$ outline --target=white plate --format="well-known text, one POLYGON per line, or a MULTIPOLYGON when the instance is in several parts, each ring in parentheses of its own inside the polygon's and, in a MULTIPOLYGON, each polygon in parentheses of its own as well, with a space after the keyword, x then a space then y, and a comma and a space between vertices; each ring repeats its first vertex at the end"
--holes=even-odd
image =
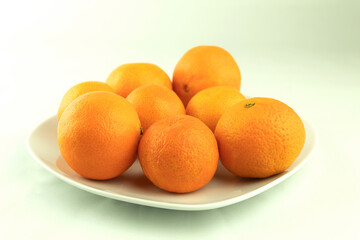
POLYGON ((254 196, 270 188, 283 181, 300 169, 309 158, 314 150, 316 144, 315 131, 308 122, 304 121, 306 132, 306 140, 305 145, 300 155, 290 168, 280 174, 264 179, 243 179, 235 176, 230 173, 220 164, 214 178, 204 187, 192 193, 182 194, 169 193, 159 189, 150 183, 143 174, 138 160, 124 173, 117 178, 105 181, 96 181, 83 178, 74 172, 67 164, 62 157, 60 153, 57 141, 57 117, 53 116, 40 124, 33 130, 28 139, 27 146, 30 153, 44 168, 62 180, 83 190, 106 197, 136 204, 169 209, 194 211, 212 209, 222 207, 239 202, 254 196))

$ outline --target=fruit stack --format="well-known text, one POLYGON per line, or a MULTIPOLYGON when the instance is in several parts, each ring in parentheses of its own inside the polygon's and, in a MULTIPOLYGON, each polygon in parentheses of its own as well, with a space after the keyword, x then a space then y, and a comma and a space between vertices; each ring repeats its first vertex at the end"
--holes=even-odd
POLYGON ((172 82, 164 71, 156 65, 147 63, 134 63, 121 65, 112 72, 104 82, 89 81, 78 84, 69 89, 64 96, 57 113, 58 123, 58 143, 62 156, 71 168, 85 178, 96 180, 107 180, 117 177, 127 170, 138 157, 143 173, 154 185, 169 192, 184 193, 195 191, 209 183, 216 173, 219 159, 225 168, 239 177, 254 178, 265 178, 283 172, 296 160, 305 143, 305 130, 302 121, 293 109, 278 100, 258 97, 246 99, 240 92, 241 75, 239 67, 230 53, 220 47, 212 46, 198 46, 187 51, 175 66, 172 82))

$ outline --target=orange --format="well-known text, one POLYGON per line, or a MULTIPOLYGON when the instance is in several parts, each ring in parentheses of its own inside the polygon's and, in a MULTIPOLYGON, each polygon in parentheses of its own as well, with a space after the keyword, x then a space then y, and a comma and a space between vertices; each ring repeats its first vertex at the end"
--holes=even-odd
POLYGON ((132 91, 139 87, 147 84, 154 83, 160 84, 170 89, 172 89, 171 81, 167 74, 163 70, 157 66, 153 64, 147 63, 132 63, 121 65, 111 72, 106 81, 110 86, 114 88, 117 94, 126 98, 132 91))
POLYGON ((185 109, 181 101, 176 94, 176 93, 161 85, 155 84, 149 84, 138 88, 131 92, 126 99, 133 105, 137 112, 139 116, 141 123, 142 128, 144 132, 154 123, 162 119, 173 116, 178 115, 185 115, 185 109))
POLYGON ((213 177, 217 168, 219 154, 217 144, 215 137, 209 128, 198 119, 191 116, 183 115, 179 115, 174 117, 164 119, 157 122, 148 129, 142 137, 139 146, 139 160, 144 173, 151 182, 158 187, 164 190, 172 192, 181 193, 192 192, 206 185, 213 177))
POLYGON ((70 104, 63 113, 58 124, 58 142, 61 154, 70 167, 80 175, 86 178, 98 180, 104 180, 113 178, 118 176, 130 167, 136 158, 138 142, 140 137, 140 121, 135 110, 130 103, 123 98, 113 93, 101 91, 87 93, 79 97, 70 104))
POLYGON ((204 122, 212 131, 215 131, 215 128, 219 119, 222 115, 228 108, 241 101, 245 99, 245 98, 239 91, 234 88, 227 86, 218 86, 205 89, 197 93, 189 102, 186 108, 186 112, 187 114, 198 118, 204 122))
POLYGON ((235 89, 240 90, 241 77, 239 67, 230 53, 220 47, 212 46, 199 46, 191 49, 185 53, 176 65, 173 75, 173 87, 175 91, 186 106, 191 98, 198 92, 209 87, 225 85, 234 87, 235 89))
POLYGON ((83 82, 76 85, 72 87, 67 91, 63 97, 59 107, 58 109, 57 116, 58 120, 59 120, 62 114, 69 104, 73 101, 78 97, 86 93, 96 91, 103 91, 114 92, 114 90, 107 84, 102 82, 94 81, 86 81, 88 82, 83 82))
POLYGON ((252 98, 240 102, 228 109, 221 117, 216 128, 215 133, 219 146, 220 158, 223 165, 231 172, 241 177, 260 178, 265 178, 284 171, 294 162, 300 153, 304 145, 305 139, 305 130, 302 121, 295 111, 285 104, 277 100, 269 98, 252 98))

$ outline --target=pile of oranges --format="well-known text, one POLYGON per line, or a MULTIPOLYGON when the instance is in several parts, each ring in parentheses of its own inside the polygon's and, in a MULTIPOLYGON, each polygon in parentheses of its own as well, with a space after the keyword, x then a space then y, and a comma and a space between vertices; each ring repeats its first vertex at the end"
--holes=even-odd
POLYGON ((143 172, 154 185, 169 192, 183 193, 195 191, 208 184, 215 174, 219 159, 226 169, 239 177, 258 178, 265 178, 284 171, 293 163, 300 153, 305 143, 305 130, 302 121, 293 109, 278 100, 267 98, 245 98, 240 92, 241 75, 239 67, 230 53, 220 47, 212 46, 198 46, 187 51, 175 66, 172 81, 162 69, 155 65, 147 63, 134 63, 121 65, 112 72, 104 82, 89 81, 78 84, 69 89, 64 96, 58 110, 58 143, 62 156, 71 168, 85 178, 96 180, 105 180, 117 177, 128 169, 138 157, 143 172))

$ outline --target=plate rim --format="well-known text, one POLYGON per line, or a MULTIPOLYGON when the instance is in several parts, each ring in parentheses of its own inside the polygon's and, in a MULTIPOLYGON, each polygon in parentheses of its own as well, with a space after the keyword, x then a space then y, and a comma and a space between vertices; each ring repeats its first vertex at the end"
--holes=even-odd
POLYGON ((77 181, 60 174, 47 165, 33 150, 31 146, 31 138, 42 125, 56 117, 56 115, 47 118, 33 127, 28 135, 26 143, 26 147, 32 157, 43 167, 61 180, 82 190, 101 196, 130 203, 151 207, 174 210, 187 211, 199 211, 215 209, 231 205, 245 200, 255 196, 271 188, 284 181, 294 174, 306 164, 313 155, 318 144, 317 137, 317 133, 315 129, 308 121, 301 118, 304 123, 310 130, 313 143, 309 152, 305 157, 305 159, 299 163, 296 167, 282 176, 252 191, 239 196, 215 202, 200 204, 187 204, 163 202, 122 195, 120 194, 110 193, 103 190, 97 189, 78 182, 77 181))

